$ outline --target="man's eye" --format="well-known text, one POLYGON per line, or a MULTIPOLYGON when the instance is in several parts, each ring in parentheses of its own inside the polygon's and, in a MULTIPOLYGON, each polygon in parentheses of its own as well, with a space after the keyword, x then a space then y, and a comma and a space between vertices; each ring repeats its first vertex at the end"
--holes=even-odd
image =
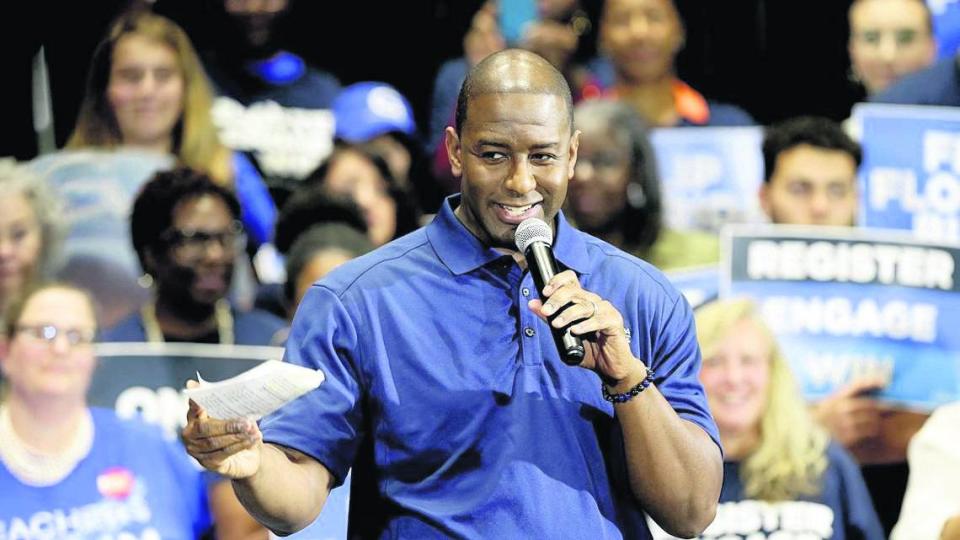
POLYGON ((917 36, 917 31, 910 29, 904 29, 896 31, 895 36, 896 42, 898 46, 906 46, 912 44, 916 40, 917 36))
POLYGON ((553 161, 557 158, 555 155, 546 153, 540 153, 536 154, 532 154, 531 159, 536 162, 543 163, 548 163, 553 161))
POLYGON ((805 195, 811 191, 808 184, 801 182, 796 182, 788 184, 787 189, 789 192, 795 195, 805 195))
POLYGON ((828 187, 828 193, 831 197, 836 198, 843 198, 847 196, 851 190, 849 186, 839 183, 834 184, 830 184, 828 187))
POLYGON ((878 31, 866 31, 861 34, 861 39, 866 43, 871 44, 875 44, 879 43, 882 34, 878 31))
POLYGON ((502 160, 506 158, 506 154, 501 152, 491 151, 486 152, 482 152, 481 156, 484 160, 491 161, 498 161, 502 160))

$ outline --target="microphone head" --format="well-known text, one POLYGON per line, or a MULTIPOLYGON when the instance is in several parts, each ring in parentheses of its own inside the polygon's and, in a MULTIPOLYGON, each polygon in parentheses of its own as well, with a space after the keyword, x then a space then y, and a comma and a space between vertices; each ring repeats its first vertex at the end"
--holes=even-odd
POLYGON ((552 246, 553 235, 550 227, 546 222, 538 218, 528 218, 519 224, 515 232, 515 242, 520 252, 525 253, 528 247, 535 242, 541 242, 549 246, 552 246))

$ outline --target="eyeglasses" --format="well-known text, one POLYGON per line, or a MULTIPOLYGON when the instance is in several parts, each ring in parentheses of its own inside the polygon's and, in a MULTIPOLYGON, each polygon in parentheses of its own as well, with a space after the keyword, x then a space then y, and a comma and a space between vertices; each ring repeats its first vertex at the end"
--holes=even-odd
POLYGON ((243 232, 242 224, 238 221, 233 221, 228 229, 223 231, 207 231, 192 229, 169 229, 160 235, 160 240, 172 248, 177 256, 187 259, 197 259, 202 258, 210 242, 216 242, 221 248, 231 254, 236 251, 243 232))
POLYGON ((43 341, 49 344, 53 344, 58 336, 64 336, 70 346, 90 345, 95 339, 96 335, 96 330, 71 328, 63 329, 53 325, 47 324, 40 324, 38 325, 22 325, 15 327, 18 332, 37 340, 43 341))

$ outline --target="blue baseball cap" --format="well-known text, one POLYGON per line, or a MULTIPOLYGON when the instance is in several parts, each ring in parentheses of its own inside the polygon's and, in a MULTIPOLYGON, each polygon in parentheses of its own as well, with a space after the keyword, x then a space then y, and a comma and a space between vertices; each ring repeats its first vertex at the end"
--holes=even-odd
POLYGON ((342 89, 334 101, 332 107, 336 125, 335 130, 336 137, 352 143, 364 142, 389 132, 400 132, 411 136, 416 132, 416 128, 411 105, 404 96, 393 87, 385 83, 368 81, 353 84, 342 89))

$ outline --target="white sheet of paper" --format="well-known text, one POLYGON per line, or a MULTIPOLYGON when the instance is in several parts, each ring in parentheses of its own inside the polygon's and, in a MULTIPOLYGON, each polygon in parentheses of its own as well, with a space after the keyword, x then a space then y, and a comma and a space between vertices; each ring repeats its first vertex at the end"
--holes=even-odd
POLYGON ((256 420, 278 409, 290 401, 318 387, 324 380, 324 374, 319 370, 315 370, 279 361, 265 361, 258 366, 227 380, 212 383, 205 381, 197 374, 199 386, 185 390, 185 395, 204 408, 209 416, 217 419, 248 418, 256 420))

